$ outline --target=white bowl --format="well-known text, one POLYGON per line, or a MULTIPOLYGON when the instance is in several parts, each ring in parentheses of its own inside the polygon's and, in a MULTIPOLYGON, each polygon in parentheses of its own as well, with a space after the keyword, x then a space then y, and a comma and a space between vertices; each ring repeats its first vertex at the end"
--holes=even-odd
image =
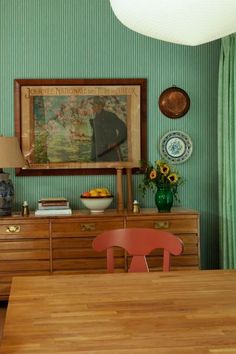
POLYGON ((82 196, 80 197, 81 201, 86 208, 90 210, 91 213, 102 213, 103 211, 109 207, 113 200, 113 196, 99 197, 84 197, 82 196))

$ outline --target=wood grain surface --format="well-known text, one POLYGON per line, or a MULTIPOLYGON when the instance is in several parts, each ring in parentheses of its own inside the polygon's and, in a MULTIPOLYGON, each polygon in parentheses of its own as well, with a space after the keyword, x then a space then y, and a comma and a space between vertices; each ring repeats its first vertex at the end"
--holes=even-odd
POLYGON ((13 279, 2 344, 0 352, 4 354, 73 354, 77 353, 100 354, 141 354, 166 353, 170 354, 201 353, 236 353, 236 270, 229 271, 217 270, 206 271, 192 270, 166 273, 135 273, 41 276, 35 277, 17 277, 13 279))
MULTIPOLYGON (((171 270, 181 270, 198 269, 200 265, 200 245, 199 222, 199 213, 193 210, 180 208, 173 208, 170 213, 158 213, 156 209, 143 208, 138 215, 125 209, 120 212, 108 208, 104 213, 92 214, 87 210, 74 210, 71 216, 36 216, 32 213, 26 217, 16 214, 0 218, 0 300, 7 300, 9 296, 12 277, 21 275, 22 276, 47 275, 51 274, 98 273, 106 273, 106 252, 95 252, 92 247, 92 242, 97 235, 106 230, 135 227, 161 229, 174 233, 184 241, 184 253, 180 256, 172 257, 171 270)), ((154 251, 146 258, 151 271, 161 270, 162 258, 161 253, 154 251)), ((120 250, 115 250, 116 272, 124 272, 128 267, 126 254, 120 250)))

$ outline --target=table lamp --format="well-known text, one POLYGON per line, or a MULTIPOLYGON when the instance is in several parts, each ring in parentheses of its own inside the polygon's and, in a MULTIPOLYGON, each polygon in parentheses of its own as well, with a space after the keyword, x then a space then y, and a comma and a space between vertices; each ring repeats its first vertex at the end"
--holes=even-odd
POLYGON ((9 173, 5 173, 2 168, 13 168, 22 167, 25 165, 25 161, 21 152, 20 147, 18 141, 16 137, 10 137, 0 136, 0 216, 4 216, 11 215, 14 196, 14 188, 12 182, 9 178, 9 173))

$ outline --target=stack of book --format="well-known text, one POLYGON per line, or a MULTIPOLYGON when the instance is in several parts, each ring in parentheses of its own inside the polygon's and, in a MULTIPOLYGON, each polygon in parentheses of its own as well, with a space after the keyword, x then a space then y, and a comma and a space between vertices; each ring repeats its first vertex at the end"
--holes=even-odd
POLYGON ((69 201, 65 198, 43 198, 38 201, 38 208, 35 212, 35 215, 41 216, 46 215, 71 215, 72 211, 69 205, 69 201))

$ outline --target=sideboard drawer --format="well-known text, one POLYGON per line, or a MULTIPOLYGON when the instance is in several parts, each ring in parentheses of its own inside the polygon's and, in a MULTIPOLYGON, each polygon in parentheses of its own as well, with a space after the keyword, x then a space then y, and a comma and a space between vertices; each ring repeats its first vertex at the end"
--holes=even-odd
POLYGON ((197 233, 198 231, 198 219, 196 218, 176 218, 169 216, 160 216, 156 217, 154 216, 152 217, 143 217, 139 219, 135 217, 136 218, 131 218, 133 217, 127 218, 126 228, 131 228, 135 227, 140 228, 153 228, 159 230, 164 230, 175 233, 197 233))
POLYGON ((39 220, 25 222, 24 220, 14 220, 11 222, 1 222, 0 227, 0 240, 3 239, 3 240, 8 239, 30 238, 49 238, 49 221, 45 220, 41 221, 42 220, 38 221, 39 220))
POLYGON ((74 221, 70 220, 66 220, 62 223, 61 221, 52 221, 51 231, 53 238, 63 237, 76 237, 95 236, 103 231, 118 228, 124 228, 124 223, 123 218, 117 218, 107 219, 105 218, 101 219, 92 217, 90 218, 82 219, 74 221))

